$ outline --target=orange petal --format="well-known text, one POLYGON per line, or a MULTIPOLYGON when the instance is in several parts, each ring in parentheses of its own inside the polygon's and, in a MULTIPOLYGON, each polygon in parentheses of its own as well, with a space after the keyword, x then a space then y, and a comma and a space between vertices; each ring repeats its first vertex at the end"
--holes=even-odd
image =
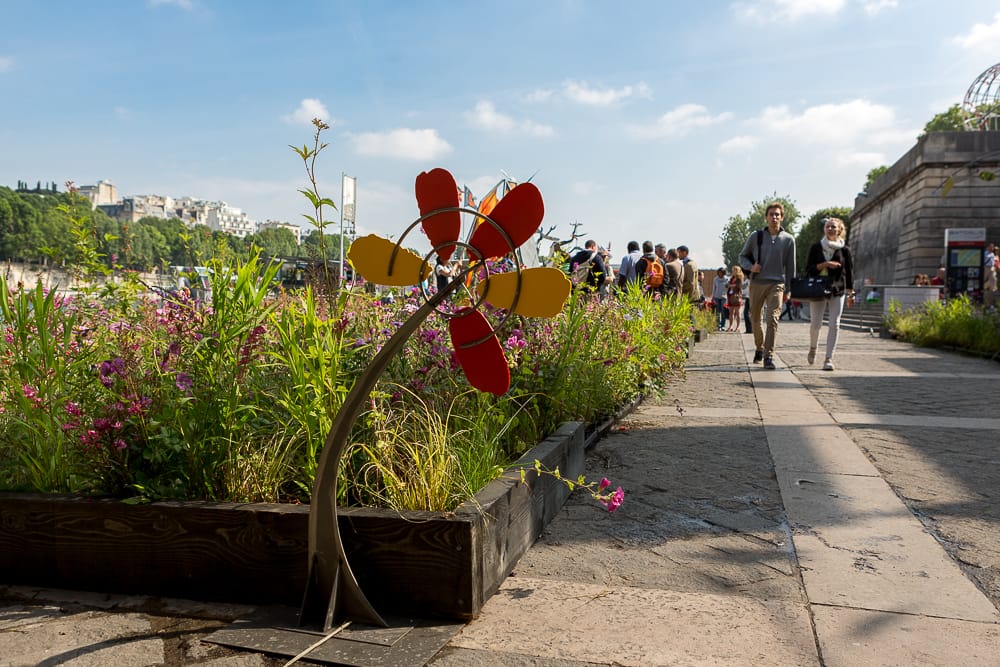
POLYGON ((355 270, 369 282, 390 286, 409 286, 418 284, 431 275, 432 271, 429 265, 424 264, 423 259, 411 251, 401 248, 397 251, 390 276, 389 265, 393 250, 397 246, 394 242, 376 235, 370 235, 356 239, 349 248, 347 255, 355 270), (424 271, 420 273, 423 265, 424 271))
POLYGON ((510 248, 499 232, 490 224, 484 221, 477 226, 469 242, 475 248, 486 258, 501 257, 518 247, 532 236, 538 228, 544 216, 544 204, 538 188, 530 183, 523 183, 516 186, 500 200, 489 216, 511 237, 514 246, 510 248))
MULTIPOLYGON (((424 215, 441 208, 455 207, 459 205, 457 186, 453 176, 446 169, 436 168, 428 172, 423 172, 417 176, 415 186, 416 196, 420 214, 424 215)), ((430 216, 422 222, 422 227, 433 247, 445 242, 458 240, 461 232, 461 220, 459 212, 455 211, 430 216)), ((448 262, 455 248, 453 244, 438 249, 437 253, 442 262, 448 262)))
POLYGON ((463 314, 449 320, 450 335, 460 364, 471 385, 481 391, 493 393, 498 396, 504 394, 510 387, 510 373, 508 363, 499 341, 495 335, 489 322, 479 311, 466 308, 459 312, 463 314), (479 340, 488 335, 485 341, 471 347, 463 347, 464 344, 479 340))
POLYGON ((517 272, 491 274, 488 280, 480 282, 477 286, 477 291, 481 297, 486 292, 486 301, 495 307, 510 310, 522 316, 550 318, 559 315, 573 285, 562 270, 552 267, 536 267, 522 270, 520 292, 516 306, 512 308, 517 287, 517 272))

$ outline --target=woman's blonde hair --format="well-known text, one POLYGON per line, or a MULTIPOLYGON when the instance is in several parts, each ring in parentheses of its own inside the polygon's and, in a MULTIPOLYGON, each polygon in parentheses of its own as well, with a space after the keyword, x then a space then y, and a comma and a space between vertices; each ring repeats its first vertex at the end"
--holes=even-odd
POLYGON ((846 228, 844 223, 842 219, 834 217, 828 217, 824 222, 824 227, 831 222, 834 222, 838 223, 838 239, 842 241, 846 239, 846 228))
POLYGON ((737 265, 734 265, 731 270, 732 275, 742 280, 743 278, 743 272, 741 266, 737 265))

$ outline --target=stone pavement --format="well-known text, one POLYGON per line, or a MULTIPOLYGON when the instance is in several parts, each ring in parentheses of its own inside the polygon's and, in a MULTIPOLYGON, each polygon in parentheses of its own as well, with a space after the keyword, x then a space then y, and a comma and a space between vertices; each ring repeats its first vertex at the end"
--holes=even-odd
MULTIPOLYGON (((583 665, 1000 665, 1000 456, 998 452, 1000 363, 920 348, 863 333, 843 331, 833 373, 806 364, 808 323, 781 323, 775 371, 753 365, 751 336, 717 333, 695 347, 685 373, 661 402, 644 404, 588 454, 588 478, 606 477, 626 490, 625 505, 610 515, 583 493, 576 493, 474 622, 463 627, 429 663, 436 666, 583 665)), ((218 646, 201 640, 230 621, 254 613, 252 608, 178 601, 0 587, 0 665, 281 665, 285 660, 218 646)))

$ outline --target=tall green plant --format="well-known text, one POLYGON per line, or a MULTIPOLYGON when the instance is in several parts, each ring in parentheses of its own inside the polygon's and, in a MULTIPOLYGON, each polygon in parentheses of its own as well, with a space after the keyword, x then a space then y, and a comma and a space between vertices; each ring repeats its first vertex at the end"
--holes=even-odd
POLYGON ((89 383, 87 370, 94 358, 91 343, 80 327, 79 310, 66 304, 57 291, 47 291, 40 284, 32 290, 19 289, 12 293, 4 276, 0 274, 0 307, 5 335, 0 347, 4 363, 1 395, 5 406, 0 414, 0 448, 9 483, 16 488, 22 485, 34 490, 69 491, 77 471, 70 443, 62 425, 70 394, 83 389, 89 383), (22 466, 18 471, 8 468, 11 460, 21 461, 22 466))

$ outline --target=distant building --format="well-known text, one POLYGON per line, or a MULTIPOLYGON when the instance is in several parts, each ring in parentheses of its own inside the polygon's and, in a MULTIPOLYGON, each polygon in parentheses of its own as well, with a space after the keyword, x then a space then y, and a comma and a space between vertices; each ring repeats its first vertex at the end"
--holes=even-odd
MULTIPOLYGON (((94 208, 98 208, 110 217, 127 222, 135 222, 143 218, 178 219, 188 227, 204 225, 215 231, 219 231, 242 238, 255 233, 259 225, 241 209, 230 205, 223 201, 213 202, 190 197, 177 198, 161 195, 137 195, 119 199, 116 187, 109 181, 100 180, 97 185, 80 186, 77 191, 90 200, 94 208)), ((261 224, 259 228, 280 227, 288 228, 295 236, 297 243, 301 244, 301 227, 273 220, 261 224)))
POLYGON ((93 209, 103 205, 113 205, 118 203, 119 199, 117 189, 115 185, 109 181, 101 180, 95 185, 78 186, 77 191, 78 194, 87 198, 91 203, 93 209))
POLYGON ((172 197, 157 195, 140 195, 123 199, 122 203, 126 221, 134 222, 144 217, 153 217, 163 219, 173 217, 174 201, 172 197))
POLYGON ((207 205, 207 211, 205 224, 213 231, 219 231, 243 238, 254 233, 256 229, 256 225, 242 209, 230 206, 224 202, 214 202, 207 205))
POLYGON ((269 220, 259 224, 257 231, 259 232, 265 229, 286 229, 291 232, 292 232, 295 237, 297 245, 301 245, 302 239, 302 229, 300 226, 285 222, 269 220))

